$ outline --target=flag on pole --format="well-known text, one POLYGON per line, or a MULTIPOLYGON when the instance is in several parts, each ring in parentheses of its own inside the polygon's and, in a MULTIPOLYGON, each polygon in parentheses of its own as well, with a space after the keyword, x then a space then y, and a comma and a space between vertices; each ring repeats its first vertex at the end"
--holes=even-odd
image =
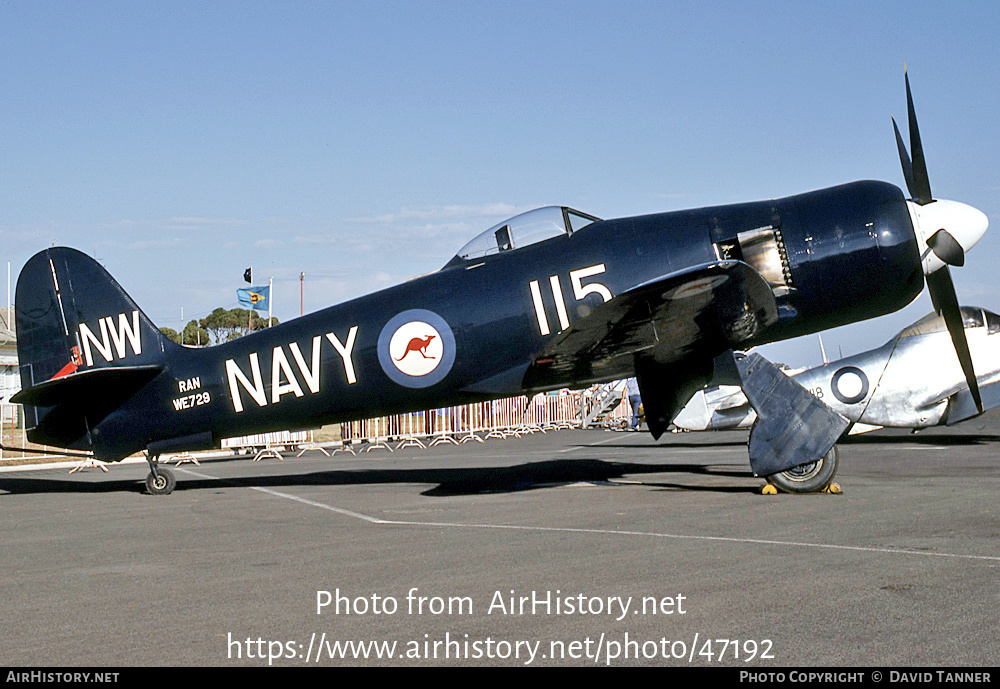
POLYGON ((237 289, 237 294, 240 305, 247 308, 251 308, 260 311, 269 310, 269 306, 270 286, 255 286, 257 287, 241 288, 237 289))

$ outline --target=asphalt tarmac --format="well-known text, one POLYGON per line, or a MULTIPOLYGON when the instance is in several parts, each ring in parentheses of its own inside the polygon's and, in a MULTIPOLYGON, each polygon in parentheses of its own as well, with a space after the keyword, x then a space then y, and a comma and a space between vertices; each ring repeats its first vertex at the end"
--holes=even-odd
POLYGON ((476 443, 325 456, 315 450, 282 460, 215 459, 176 467, 177 489, 169 496, 144 495, 145 463, 67 474, 68 467, 0 472, 0 666, 261 666, 350 665, 393 666, 628 666, 831 667, 994 666, 1000 659, 1000 452, 1000 415, 993 413, 959 426, 918 434, 884 430, 840 444, 839 495, 762 495, 746 461, 746 432, 668 434, 656 443, 647 433, 570 430, 476 443))

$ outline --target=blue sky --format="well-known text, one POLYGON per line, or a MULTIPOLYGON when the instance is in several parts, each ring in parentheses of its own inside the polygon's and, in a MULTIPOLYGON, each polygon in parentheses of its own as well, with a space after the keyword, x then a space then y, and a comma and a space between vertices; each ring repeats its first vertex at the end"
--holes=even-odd
MULTIPOLYGON (((53 242, 96 255, 158 325, 176 327, 219 306, 234 307, 244 268, 253 265, 257 284, 273 276, 275 315, 285 321, 299 313, 299 273, 305 271, 305 310, 312 311, 440 268, 466 240, 508 215, 542 205, 559 204, 610 217, 784 196, 857 179, 882 179, 904 187, 889 116, 905 119, 904 60, 909 68, 933 192, 983 209, 993 228, 954 275, 961 302, 1000 311, 998 291, 1000 118, 1000 11, 990 3, 886 2, 351 2, 0 2, 0 240, 14 277, 29 256, 53 242)), ((880 344, 931 309, 926 294, 901 313, 823 335, 829 353, 854 353, 880 344)), ((795 365, 819 363, 815 337, 765 348, 765 355, 795 365)))

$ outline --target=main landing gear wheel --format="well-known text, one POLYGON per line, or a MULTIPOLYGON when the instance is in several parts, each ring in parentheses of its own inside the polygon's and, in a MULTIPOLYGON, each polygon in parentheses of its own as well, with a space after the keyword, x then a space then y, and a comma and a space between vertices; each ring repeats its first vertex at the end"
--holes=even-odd
POLYGON ((767 476, 766 480, 771 484, 784 491, 792 493, 806 493, 823 491, 830 483, 836 472, 838 460, 837 450, 835 446, 825 456, 814 462, 797 466, 782 472, 767 476))

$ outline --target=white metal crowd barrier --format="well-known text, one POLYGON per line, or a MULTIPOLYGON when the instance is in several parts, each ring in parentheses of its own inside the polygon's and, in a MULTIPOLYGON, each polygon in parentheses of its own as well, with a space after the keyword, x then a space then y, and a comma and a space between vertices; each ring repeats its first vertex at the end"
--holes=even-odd
MULTIPOLYGON (((529 399, 522 396, 403 414, 366 419, 340 424, 341 439, 344 444, 364 443, 376 445, 392 441, 424 443, 480 441, 492 437, 505 437, 560 428, 580 427, 582 412, 596 387, 581 392, 561 391, 557 394, 541 393, 529 399)), ((290 447, 309 442, 309 431, 281 431, 222 439, 222 449, 290 447)), ((19 405, 0 404, 0 434, 2 445, 28 447, 20 422, 19 405)), ((630 419, 632 411, 626 398, 608 416, 611 420, 630 419)), ((11 457, 11 453, 0 450, 0 459, 11 457)))
MULTIPOLYGON (((582 403, 590 391, 581 392, 562 391, 558 394, 538 394, 529 400, 524 396, 361 420, 341 424, 341 440, 346 443, 381 443, 398 440, 411 443, 423 444, 422 439, 429 439, 430 443, 447 442, 459 443, 493 437, 505 437, 526 433, 579 426, 582 403)), ((616 419, 628 419, 631 415, 631 407, 624 401, 608 415, 616 419)))
POLYGON ((246 448, 263 448, 275 446, 292 446, 308 441, 308 431, 278 431, 223 439, 220 444, 223 449, 246 448))

